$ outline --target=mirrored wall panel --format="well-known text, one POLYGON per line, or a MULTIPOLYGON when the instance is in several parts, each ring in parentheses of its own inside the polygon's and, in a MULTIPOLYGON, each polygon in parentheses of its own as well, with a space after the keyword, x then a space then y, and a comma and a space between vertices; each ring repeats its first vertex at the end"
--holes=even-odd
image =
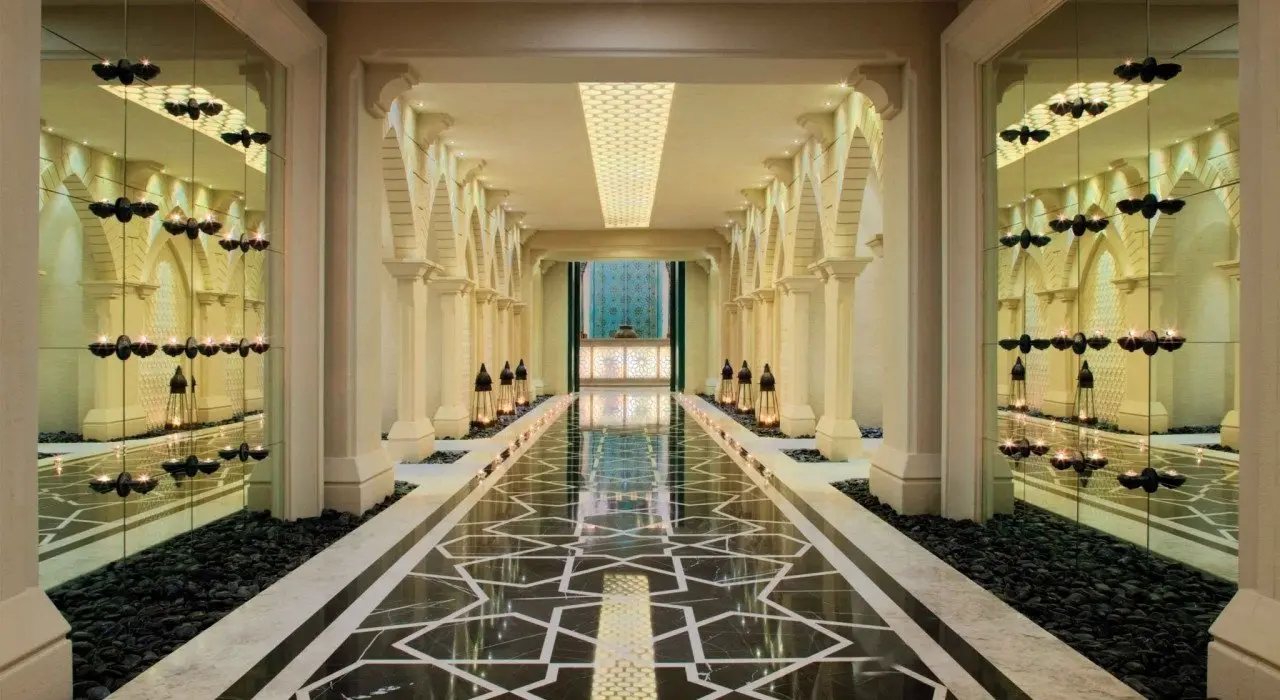
POLYGON ((52 586, 244 508, 271 510, 281 456, 281 358, 278 284, 283 271, 282 220, 284 70, 205 5, 188 0, 139 1, 44 2, 43 20, 39 214, 40 301, 39 340, 39 530, 42 585, 52 586))
POLYGON ((987 200, 985 330, 986 424, 984 469, 988 512, 1006 513, 1032 506, 1083 527, 1101 530, 1218 576, 1236 579, 1238 474, 1239 418, 1238 282, 1239 194, 1237 7, 1230 2, 1109 2, 1073 0, 1063 5, 985 67, 987 200))

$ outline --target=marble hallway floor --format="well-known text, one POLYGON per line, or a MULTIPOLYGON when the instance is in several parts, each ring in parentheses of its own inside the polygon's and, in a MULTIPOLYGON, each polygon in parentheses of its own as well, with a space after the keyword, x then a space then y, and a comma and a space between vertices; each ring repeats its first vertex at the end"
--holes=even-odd
POLYGON ((990 697, 919 627, 829 544, 808 524, 789 521, 772 494, 756 485, 664 391, 656 393, 657 418, 627 429, 594 427, 590 400, 573 406, 510 467, 479 486, 488 490, 469 510, 441 521, 442 538, 420 539, 359 596, 332 602, 325 613, 327 629, 315 629, 273 663, 265 659, 221 697, 335 700, 350 698, 514 698, 560 700, 727 698, 899 698, 928 699, 990 697))

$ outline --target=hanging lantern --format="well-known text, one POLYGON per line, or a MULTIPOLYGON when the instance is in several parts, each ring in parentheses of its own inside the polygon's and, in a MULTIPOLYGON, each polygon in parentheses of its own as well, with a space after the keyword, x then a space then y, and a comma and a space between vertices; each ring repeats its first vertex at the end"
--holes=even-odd
POLYGON ((1010 403, 1012 410, 1022 412, 1027 410, 1028 406, 1026 396, 1026 369, 1021 357, 1017 357, 1011 370, 1010 403))
POLYGON ((178 430, 187 424, 193 422, 187 395, 188 383, 180 365, 175 368, 175 372, 170 381, 170 394, 167 402, 165 414, 165 430, 178 430))
POLYGON ((492 379, 487 370, 486 366, 482 363, 481 367, 475 379, 473 396, 471 425, 480 429, 492 425, 495 420, 495 411, 492 392, 492 379))
POLYGON ((528 385, 528 371, 523 359, 520 359, 514 373, 515 379, 514 390, 516 407, 525 407, 529 406, 531 402, 531 398, 528 385))
POLYGON ((736 401, 736 395, 734 389, 734 372, 727 357, 721 370, 721 378, 717 395, 717 402, 722 405, 729 406, 733 405, 736 401))
POLYGON ((742 413, 752 413, 754 410, 754 398, 752 384, 752 373, 746 360, 744 360, 740 369, 737 375, 738 384, 737 391, 737 410, 742 413))
POLYGON ((1073 412, 1080 424, 1085 425, 1093 425, 1097 424, 1097 418, 1094 394, 1094 376, 1086 360, 1082 365, 1077 378, 1077 388, 1073 412))
POLYGON ((496 412, 497 415, 513 415, 515 412, 515 403, 513 386, 514 378, 514 374, 510 366, 509 361, 506 361, 503 368, 500 373, 500 382, 499 389, 497 393, 496 412))
POLYGON ((769 364, 765 363, 759 382, 759 406, 756 415, 756 422, 759 427, 776 427, 779 422, 779 409, 776 391, 776 381, 769 364))

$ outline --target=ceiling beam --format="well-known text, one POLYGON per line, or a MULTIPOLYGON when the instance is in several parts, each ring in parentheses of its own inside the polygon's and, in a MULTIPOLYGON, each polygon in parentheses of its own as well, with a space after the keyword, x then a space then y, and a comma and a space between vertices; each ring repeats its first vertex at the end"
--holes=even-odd
POLYGON ((726 246, 725 239, 713 229, 601 229, 597 230, 538 230, 525 242, 525 249, 537 257, 544 256, 548 259, 561 260, 630 259, 693 260, 708 257, 726 246))

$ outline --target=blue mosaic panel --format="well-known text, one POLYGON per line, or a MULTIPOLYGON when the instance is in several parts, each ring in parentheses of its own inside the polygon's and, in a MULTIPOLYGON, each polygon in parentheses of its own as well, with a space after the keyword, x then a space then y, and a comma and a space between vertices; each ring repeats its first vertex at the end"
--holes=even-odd
POLYGON ((607 261, 591 263, 590 298, 590 337, 611 337, 621 324, 630 323, 641 338, 662 338, 662 308, 665 301, 662 297, 662 263, 657 261, 607 261))

